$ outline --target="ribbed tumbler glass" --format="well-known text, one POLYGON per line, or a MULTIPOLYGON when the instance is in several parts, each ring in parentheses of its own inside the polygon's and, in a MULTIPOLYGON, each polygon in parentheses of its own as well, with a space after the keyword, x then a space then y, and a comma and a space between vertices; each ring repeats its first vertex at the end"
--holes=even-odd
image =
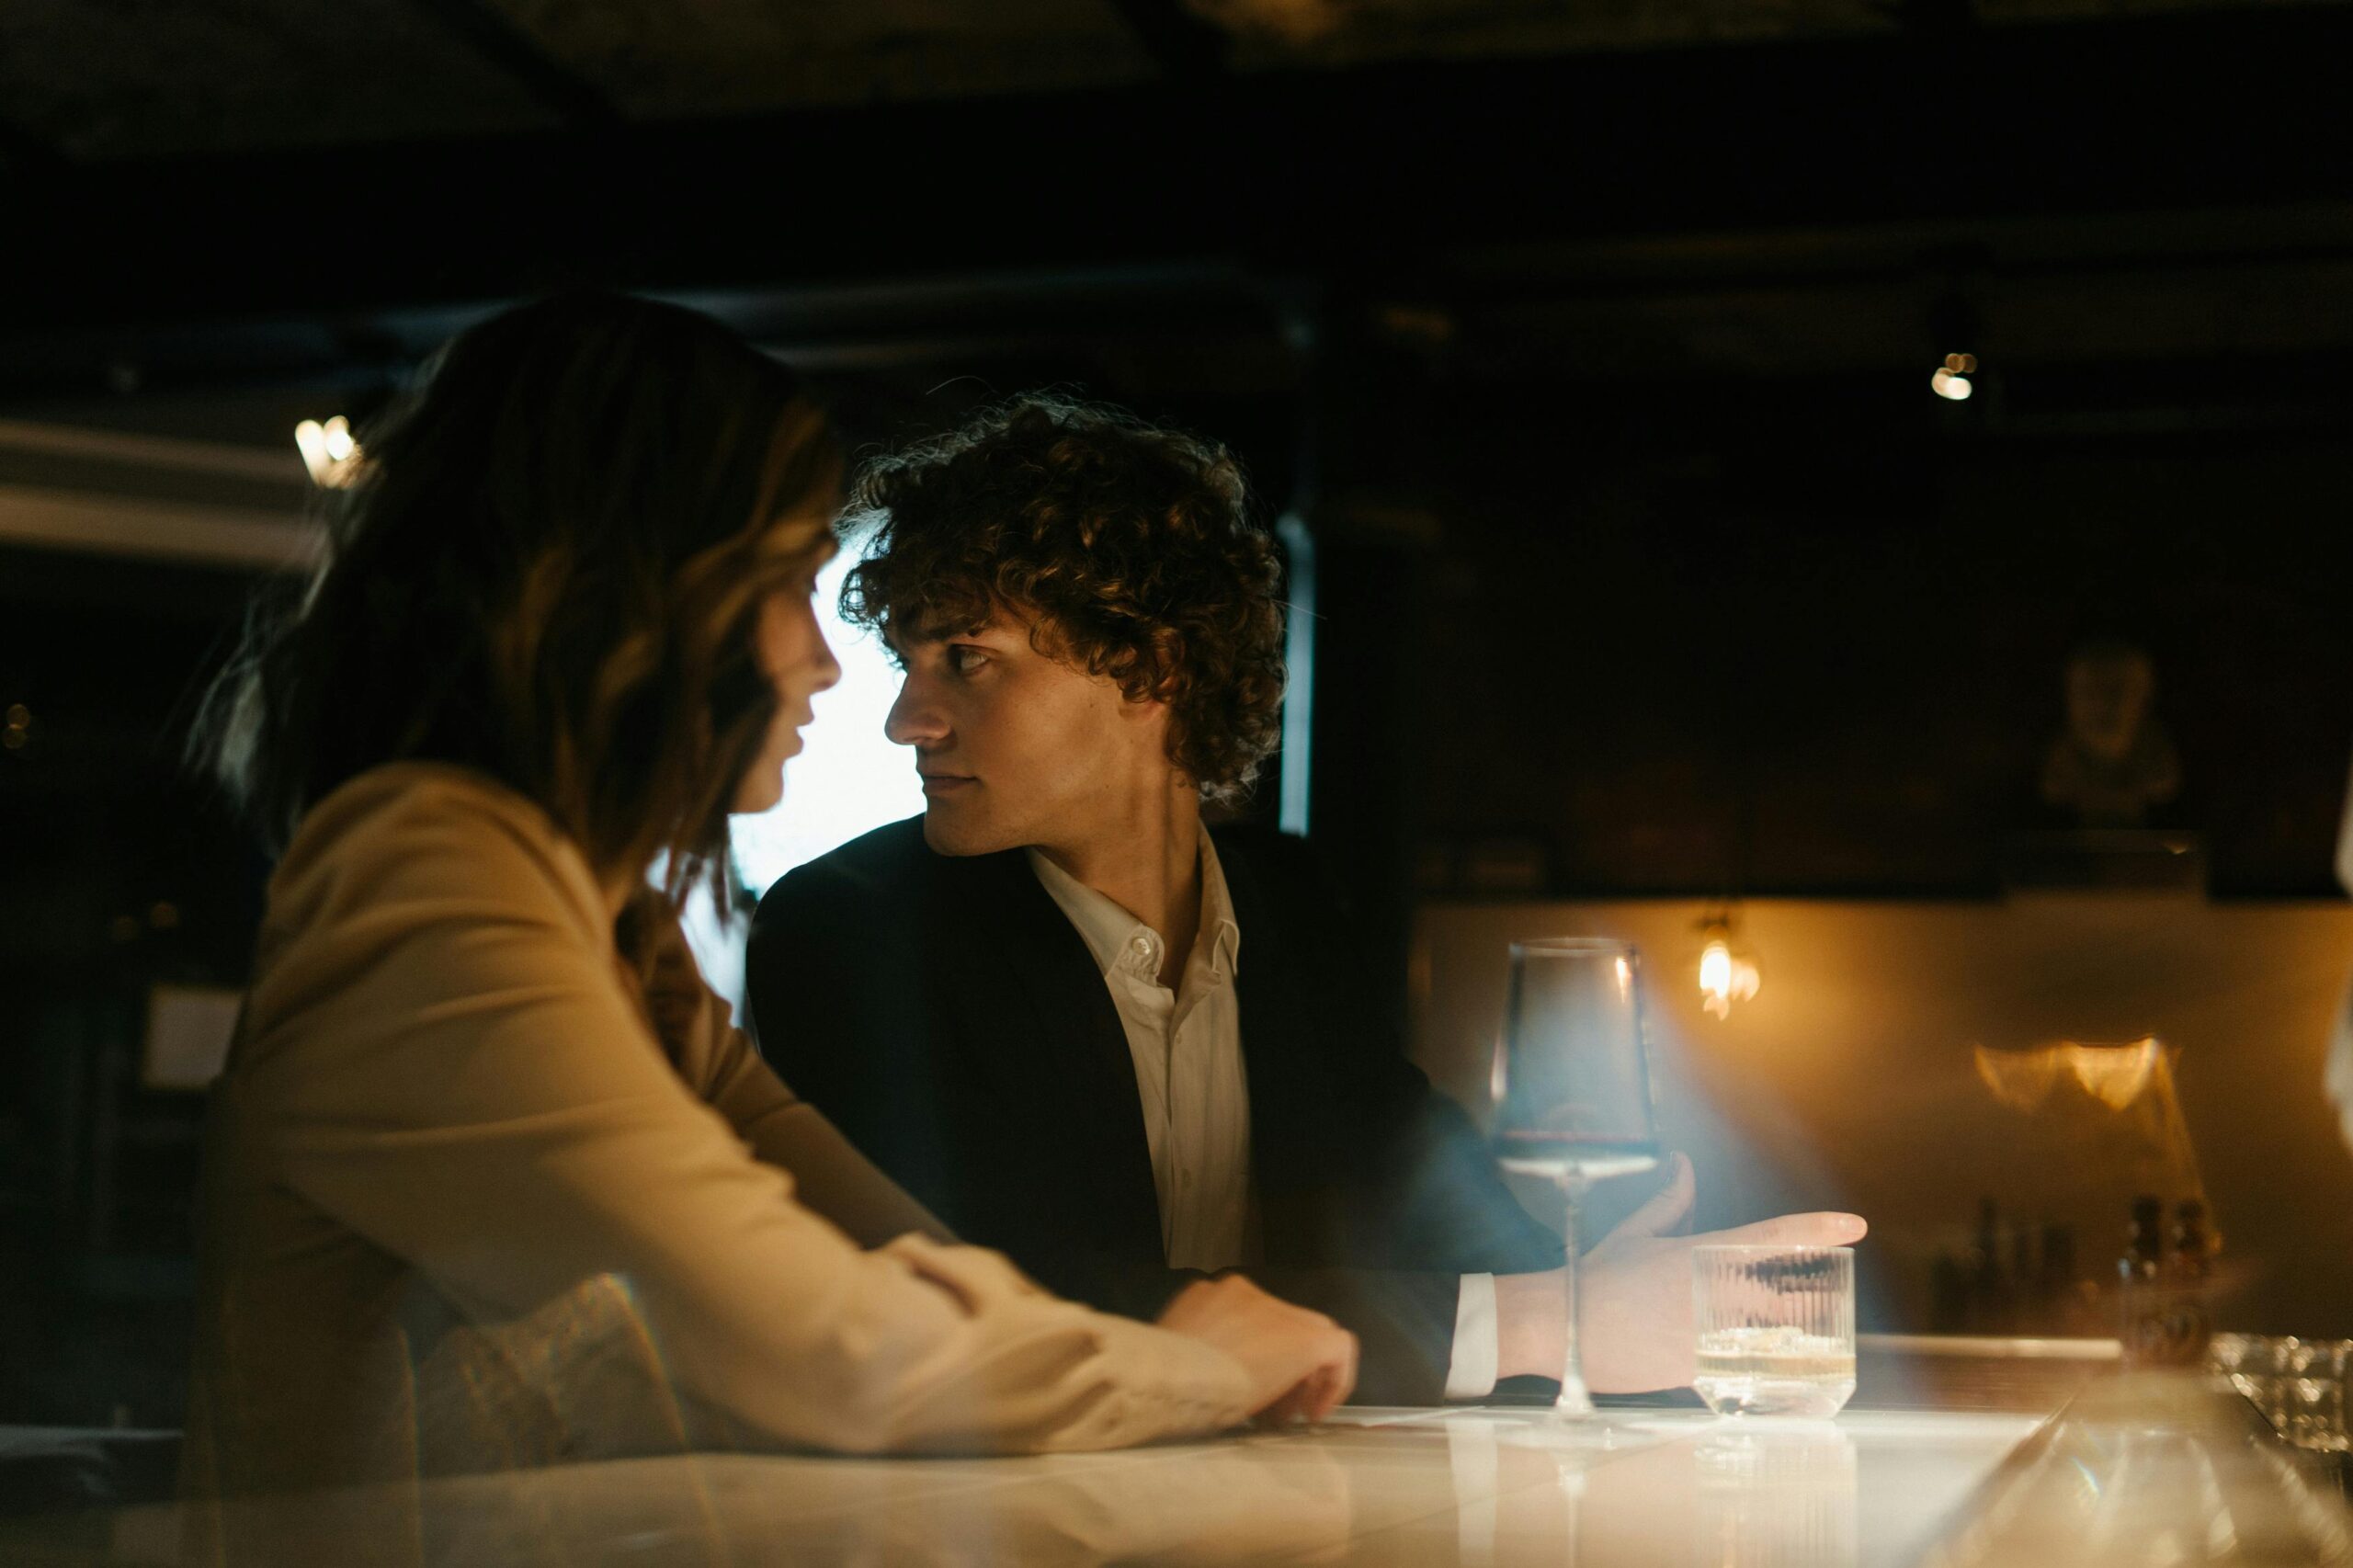
POLYGON ((1852 1248, 1746 1245, 1699 1246, 1694 1250, 1694 1295, 1697 1355, 1696 1392, 1719 1415, 1787 1415, 1820 1419, 1837 1414, 1855 1389, 1854 1259, 1852 1248))

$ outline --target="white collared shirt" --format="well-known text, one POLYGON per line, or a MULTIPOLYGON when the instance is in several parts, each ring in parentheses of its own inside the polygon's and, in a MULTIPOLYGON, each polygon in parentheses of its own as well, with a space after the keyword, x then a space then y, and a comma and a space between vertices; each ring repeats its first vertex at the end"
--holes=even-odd
POLYGON ((1251 1259, 1252 1200, 1249 1102, 1234 983, 1241 938, 1214 849, 1203 835, 1201 924, 1175 991, 1159 983, 1166 946, 1161 936, 1106 895, 1081 883, 1034 848, 1029 852, 1033 870, 1083 938, 1103 975, 1129 1041, 1156 1187, 1166 1259, 1175 1267, 1212 1271, 1243 1267, 1251 1259))
MULTIPOLYGON (((1159 1203, 1165 1258, 1171 1267, 1215 1272, 1256 1262, 1256 1209, 1252 1184, 1249 1099, 1235 982, 1241 937, 1215 847, 1205 831, 1201 835, 1201 911, 1199 930, 1174 992, 1159 983, 1166 945, 1159 934, 1105 894, 1079 881, 1034 847, 1027 851, 1033 872, 1084 940, 1105 980, 1131 1050, 1159 1203)), ((1480 1398, 1492 1391, 1497 1377, 1498 1338, 1493 1275, 1463 1275, 1446 1397, 1480 1398)))

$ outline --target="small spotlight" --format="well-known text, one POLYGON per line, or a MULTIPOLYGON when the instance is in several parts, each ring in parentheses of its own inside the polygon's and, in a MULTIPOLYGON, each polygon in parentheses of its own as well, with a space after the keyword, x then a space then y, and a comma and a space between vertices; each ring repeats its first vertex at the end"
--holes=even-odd
POLYGON ((1976 356, 1967 353, 1955 353, 1945 356, 1944 369, 1956 374, 1967 374, 1974 372, 1978 367, 1976 356))
MULTIPOLYGON (((1933 372, 1931 380, 1932 390, 1940 397, 1956 402, 1968 400, 1973 394, 1973 384, 1967 374, 1941 367, 1933 372)), ((1953 358, 1968 358, 1963 355, 1953 358)))
POLYGON ((294 437, 313 481, 324 488, 345 488, 353 482, 363 455, 351 433, 347 417, 337 415, 324 422, 305 419, 297 426, 294 437))

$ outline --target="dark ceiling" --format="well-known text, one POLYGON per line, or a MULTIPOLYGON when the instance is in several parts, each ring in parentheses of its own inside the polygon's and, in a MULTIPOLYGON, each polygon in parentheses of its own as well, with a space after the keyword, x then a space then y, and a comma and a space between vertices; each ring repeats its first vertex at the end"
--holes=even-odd
POLYGON ((773 114, 779 111, 1134 86, 1165 77, 1332 70, 1403 62, 1454 62, 2010 28, 2267 7, 2277 0, 1614 0, 1569 6, 1548 0, 995 0, 985 6, 917 0, 14 0, 0 26, 0 86, 19 153, 40 149, 74 163, 376 143, 773 114))
MULTIPOLYGON (((241 363, 309 359, 301 326, 327 323, 361 360, 446 326, 377 318, 585 280, 761 301, 835 338, 842 290, 1036 273, 1166 279, 1171 267, 1445 294, 1498 284, 1621 301, 1658 278, 1656 241, 1677 240, 1665 333, 1705 357, 1727 342, 1706 320, 1762 290, 1941 270, 1981 277, 2068 252, 2075 267, 2152 256, 2151 310, 2163 313, 2165 268, 2338 263, 2352 173, 2338 71, 2353 52, 2353 6, 2030 0, 1625 0, 1574 6, 1513 0, 13 0, 0 15, 0 186, 13 236, 0 260, 9 317, 0 394, 63 388, 112 330, 235 322, 241 363), (1574 286, 1614 267, 1620 279, 1599 297, 1574 286), (2203 213, 2202 232, 2142 222, 2203 213)), ((853 335, 940 315, 941 291, 865 298, 853 335)), ((2249 296, 2285 297, 2258 267, 2249 296)), ((2029 308, 2066 314, 2063 286, 2029 308)))

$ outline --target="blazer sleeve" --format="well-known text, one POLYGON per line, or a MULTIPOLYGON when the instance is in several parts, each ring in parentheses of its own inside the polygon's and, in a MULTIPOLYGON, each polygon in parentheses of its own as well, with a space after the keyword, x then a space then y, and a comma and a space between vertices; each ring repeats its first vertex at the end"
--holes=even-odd
MULTIPOLYGON (((1248 1374, 1222 1351, 1045 1295, 996 1255, 908 1236, 868 1253, 796 1199, 793 1175, 755 1156, 728 1116, 697 1095, 658 1045, 617 961, 600 907, 584 907, 575 854, 459 801, 359 824, 316 870, 327 880, 274 967, 244 1087, 269 1126, 285 1180, 325 1214, 420 1272, 461 1314, 485 1321, 517 1318, 598 1275, 625 1281, 680 1389, 769 1441, 852 1451, 1092 1449, 1222 1428, 1247 1415, 1248 1374)), ((788 1150, 789 1101, 740 1062, 716 1092, 753 1130, 788 1150)))
POLYGON ((1303 994, 1313 999, 1313 1027, 1326 1055, 1325 1074, 1338 1099, 1330 1120, 1348 1135, 1332 1159, 1356 1188, 1353 1207, 1360 1232, 1349 1250, 1415 1269, 1437 1268, 1466 1273, 1528 1273, 1558 1268, 1563 1262, 1562 1239, 1528 1213, 1503 1181, 1488 1144, 1460 1105, 1433 1087, 1425 1074, 1408 1059, 1397 1013, 1378 1001, 1388 989, 1365 983, 1360 944, 1350 939, 1350 913, 1304 842, 1288 835, 1247 835, 1241 843, 1275 912, 1303 994))

